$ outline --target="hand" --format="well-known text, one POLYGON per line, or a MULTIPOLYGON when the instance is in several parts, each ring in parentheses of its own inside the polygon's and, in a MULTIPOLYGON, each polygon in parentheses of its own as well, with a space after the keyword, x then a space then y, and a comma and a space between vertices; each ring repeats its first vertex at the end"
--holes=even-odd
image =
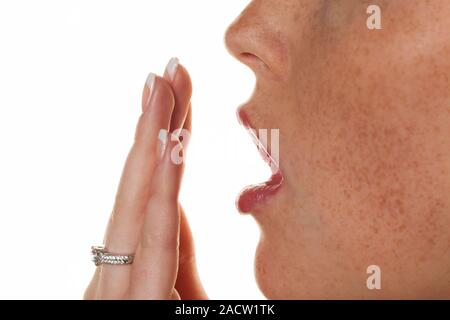
POLYGON ((184 165, 173 162, 173 150, 181 150, 184 158, 188 138, 181 143, 174 135, 169 134, 165 144, 160 133, 162 128, 171 132, 180 128, 191 131, 191 102, 192 86, 190 78, 186 70, 176 59, 171 59, 163 77, 150 75, 144 88, 142 100, 142 114, 138 122, 134 142, 126 162, 107 229, 104 244, 108 251, 115 254, 135 254, 134 263, 126 265, 99 265, 84 295, 85 299, 207 299, 197 273, 192 236, 184 213, 178 202, 178 198, 184 165))

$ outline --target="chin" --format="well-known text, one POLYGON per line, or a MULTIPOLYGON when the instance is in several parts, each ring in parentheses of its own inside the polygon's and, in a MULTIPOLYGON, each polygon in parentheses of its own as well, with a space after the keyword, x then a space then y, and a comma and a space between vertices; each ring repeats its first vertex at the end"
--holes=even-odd
POLYGON ((277 246, 272 244, 269 239, 263 232, 256 251, 254 268, 256 281, 260 290, 265 297, 272 300, 289 299, 304 299, 309 298, 304 295, 299 294, 301 283, 295 280, 299 271, 290 269, 292 265, 288 263, 284 263, 287 261, 282 251, 278 250, 277 246))
POLYGON ((270 251, 266 243, 264 243, 265 240, 261 239, 259 243, 256 251, 254 269, 255 267, 255 278, 258 286, 263 295, 268 299, 283 299, 282 288, 280 288, 276 270, 277 268, 273 262, 270 251))
POLYGON ((334 274, 332 270, 327 270, 327 272, 321 268, 320 263, 315 263, 310 260, 311 256, 305 255, 304 259, 304 263, 294 263, 288 260, 289 252, 282 253, 275 247, 268 243, 267 239, 262 239, 257 248, 255 259, 255 276, 259 289, 266 298, 270 300, 310 300, 315 299, 319 300, 338 299, 356 299, 364 297, 358 295, 357 290, 349 292, 348 287, 341 287, 333 278, 327 276, 334 274))
MULTIPOLYGON (((362 299, 366 300, 381 299, 448 299, 450 295, 448 283, 450 276, 445 260, 441 258, 434 260, 419 262, 407 257, 403 260, 395 259, 386 254, 382 255, 377 250, 375 255, 360 254, 360 250, 356 247, 352 247, 348 251, 337 253, 335 249, 330 249, 329 243, 324 245, 321 240, 308 238, 308 233, 291 230, 282 230, 281 225, 271 224, 267 220, 261 228, 261 236, 256 252, 254 266, 256 280, 259 288, 265 297, 272 300, 344 299, 362 299), (382 284, 382 290, 368 290, 366 286, 367 274, 366 269, 371 261, 379 261, 383 269, 382 284), (292 241, 295 236, 297 241, 292 241)), ((412 248, 405 248, 405 252, 414 253, 412 248)))
POLYGON ((310 280, 306 275, 302 277, 302 270, 287 261, 285 254, 269 243, 269 239, 266 239, 262 236, 257 248, 255 258, 255 276, 259 289, 266 298, 272 300, 283 300, 320 299, 324 297, 311 294, 310 280))
MULTIPOLYGON (((298 226, 295 221, 285 219, 289 214, 287 208, 274 212, 261 212, 258 221, 261 233, 255 256, 254 266, 255 278, 261 292, 267 299, 276 300, 341 299, 349 299, 364 297, 348 276, 354 273, 345 262, 337 262, 333 253, 328 251, 319 237, 313 236, 303 227, 298 226)), ((356 283, 365 283, 366 275, 363 269, 356 283)))
POLYGON ((256 281, 260 290, 267 299, 279 300, 280 299, 304 299, 308 297, 300 295, 298 291, 305 291, 300 287, 306 283, 295 280, 301 278, 302 270, 295 262, 296 258, 303 249, 298 244, 299 239, 294 240, 288 234, 291 229, 286 230, 286 223, 291 208, 286 205, 286 194, 282 191, 279 196, 270 205, 268 204, 260 211, 250 213, 258 224, 260 231, 260 238, 255 254, 254 269, 256 281))

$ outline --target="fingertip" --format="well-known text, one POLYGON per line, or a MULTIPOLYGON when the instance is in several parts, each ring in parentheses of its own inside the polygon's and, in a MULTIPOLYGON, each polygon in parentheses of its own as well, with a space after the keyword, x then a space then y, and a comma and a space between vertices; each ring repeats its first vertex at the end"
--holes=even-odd
POLYGON ((190 100, 192 93, 193 89, 192 82, 190 75, 186 68, 181 64, 178 66, 178 70, 174 79, 172 83, 174 90, 180 90, 180 92, 184 92, 184 97, 187 101, 190 100))
POLYGON ((175 107, 175 97, 172 89, 169 83, 163 78, 156 75, 151 89, 146 85, 143 96, 143 112, 140 117, 138 123, 135 136, 135 143, 146 146, 155 146, 160 129, 170 129, 171 118, 175 107))
POLYGON ((179 59, 176 57, 172 57, 166 66, 164 74, 166 78, 167 78, 171 81, 173 81, 178 71, 179 63, 179 59))
POLYGON ((151 72, 146 79, 143 91, 142 98, 142 112, 145 113, 153 105, 160 103, 172 105, 176 104, 175 103, 175 96, 172 87, 166 79, 162 77, 158 76, 151 72))
MULTIPOLYGON (((171 86, 167 80, 163 77, 157 76, 155 79, 154 88, 154 92, 149 102, 150 106, 161 104, 161 105, 170 107, 173 110, 175 103, 175 95, 173 90, 171 86)), ((167 109, 163 109, 163 111, 167 111, 167 109)))
POLYGON ((173 68, 170 62, 165 72, 164 76, 169 82, 173 90, 175 98, 175 106, 172 117, 171 121, 170 130, 172 131, 178 129, 182 127, 186 117, 192 95, 193 90, 191 78, 186 68, 181 64, 177 61, 176 71, 174 74, 173 68))

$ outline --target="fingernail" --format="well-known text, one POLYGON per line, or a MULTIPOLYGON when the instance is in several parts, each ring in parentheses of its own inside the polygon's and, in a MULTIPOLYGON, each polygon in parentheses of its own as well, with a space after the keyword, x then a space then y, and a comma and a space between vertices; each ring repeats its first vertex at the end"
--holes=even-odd
POLYGON ((166 71, 171 81, 172 81, 175 79, 175 75, 176 75, 179 63, 179 59, 175 57, 173 58, 171 58, 168 63, 166 69, 166 71))
POLYGON ((157 76, 153 73, 149 73, 149 74, 146 80, 146 84, 149 90, 152 91, 155 81, 156 77, 157 76))
POLYGON ((151 99, 152 95, 153 95, 156 78, 156 75, 153 73, 149 73, 149 74, 146 80, 145 84, 148 90, 148 95, 145 101, 143 102, 145 103, 143 111, 145 111, 149 106, 151 99))
POLYGON ((166 129, 162 129, 159 131, 158 142, 158 152, 161 160, 162 159, 163 159, 167 146, 168 138, 168 132, 166 129))

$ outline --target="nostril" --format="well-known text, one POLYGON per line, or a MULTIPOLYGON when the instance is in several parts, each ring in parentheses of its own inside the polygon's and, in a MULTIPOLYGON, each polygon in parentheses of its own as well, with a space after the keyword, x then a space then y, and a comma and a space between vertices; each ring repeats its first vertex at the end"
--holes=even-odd
POLYGON ((239 54, 239 60, 240 60, 245 64, 249 66, 250 68, 254 67, 258 67, 268 68, 268 66, 261 58, 256 55, 249 52, 243 52, 239 54))
POLYGON ((248 52, 244 52, 240 54, 242 55, 241 56, 245 58, 250 58, 248 59, 252 58, 256 58, 257 57, 253 54, 248 52))

